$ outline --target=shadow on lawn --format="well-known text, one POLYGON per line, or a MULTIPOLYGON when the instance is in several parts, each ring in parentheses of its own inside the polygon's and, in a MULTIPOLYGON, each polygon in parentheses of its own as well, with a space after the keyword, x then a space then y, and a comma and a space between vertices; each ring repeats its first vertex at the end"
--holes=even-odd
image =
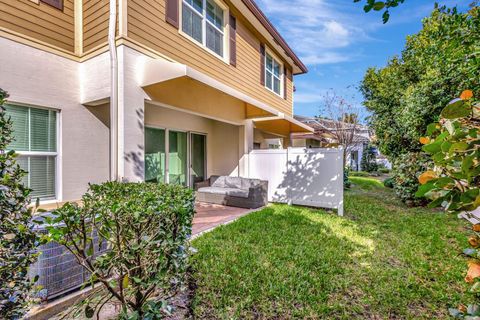
POLYGON ((195 314, 199 318, 297 318, 360 319, 448 318, 447 308, 459 301, 463 290, 462 283, 463 260, 457 256, 462 235, 458 231, 462 223, 451 217, 424 209, 407 208, 395 201, 388 200, 389 190, 384 189, 373 192, 355 192, 346 196, 346 217, 341 218, 323 211, 284 205, 276 205, 240 219, 235 223, 221 228, 196 240, 193 245, 199 249, 199 253, 194 257, 198 287, 194 305, 195 314))
MULTIPOLYGON (((308 316, 312 312, 320 312, 329 308, 330 301, 338 289, 338 283, 341 279, 349 276, 346 266, 353 264, 358 257, 372 250, 371 241, 360 237, 350 237, 348 233, 342 233, 332 228, 330 224, 315 218, 314 213, 307 217, 304 209, 286 206, 277 206, 273 208, 268 208, 239 220, 235 224, 223 227, 196 240, 194 246, 199 247, 199 253, 195 256, 196 274, 198 285, 194 306, 197 318, 279 318, 295 318, 308 316)), ((334 220, 339 218, 331 216, 334 220)))

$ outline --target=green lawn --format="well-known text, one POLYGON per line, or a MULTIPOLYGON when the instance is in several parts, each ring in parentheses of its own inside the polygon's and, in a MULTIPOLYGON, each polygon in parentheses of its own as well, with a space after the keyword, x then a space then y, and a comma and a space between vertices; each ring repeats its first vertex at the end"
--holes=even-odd
POLYGON ((198 319, 286 319, 290 318, 359 319, 417 319, 448 318, 447 307, 458 304, 467 287, 462 280, 466 262, 457 253, 466 244, 464 223, 453 216, 425 209, 408 208, 398 203, 389 189, 384 188, 378 180, 366 178, 354 178, 352 189, 345 193, 345 217, 341 218, 325 211, 279 205, 272 206, 242 218, 233 223, 219 228, 195 240, 193 244, 199 251, 194 257, 194 276, 198 284, 192 310, 198 319))

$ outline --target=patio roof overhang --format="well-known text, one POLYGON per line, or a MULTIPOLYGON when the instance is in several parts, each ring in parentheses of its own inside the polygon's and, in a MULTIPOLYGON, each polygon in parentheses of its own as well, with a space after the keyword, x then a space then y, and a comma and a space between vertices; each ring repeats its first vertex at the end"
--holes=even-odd
POLYGON ((240 125, 247 119, 252 119, 256 124, 262 122, 256 127, 266 127, 272 133, 279 132, 283 135, 287 135, 293 132, 313 132, 313 129, 296 120, 292 117, 284 114, 271 106, 247 95, 209 76, 186 65, 161 59, 146 61, 141 69, 140 85, 153 102, 161 103, 217 120, 240 125))
POLYGON ((317 135, 313 133, 294 133, 296 134, 292 134, 292 139, 310 139, 322 142, 324 142, 327 140, 326 138, 319 135, 317 135))
POLYGON ((289 136, 290 134, 301 133, 313 133, 314 129, 310 127, 297 120, 292 117, 279 112, 278 116, 267 118, 261 118, 253 119, 256 128, 266 132, 278 135, 285 136, 289 136))

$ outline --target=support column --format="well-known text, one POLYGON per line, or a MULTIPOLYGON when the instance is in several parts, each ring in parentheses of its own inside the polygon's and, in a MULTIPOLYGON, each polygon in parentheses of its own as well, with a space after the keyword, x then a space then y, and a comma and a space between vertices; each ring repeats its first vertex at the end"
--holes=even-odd
POLYGON ((253 120, 245 120, 244 125, 240 126, 239 137, 239 168, 238 172, 240 177, 249 177, 249 152, 253 149, 254 131, 253 120))
POLYGON ((117 47, 118 57, 118 125, 118 176, 120 180, 135 182, 144 180, 144 114, 145 94, 142 88, 137 84, 135 76, 135 56, 129 54, 128 49, 124 46, 117 47))

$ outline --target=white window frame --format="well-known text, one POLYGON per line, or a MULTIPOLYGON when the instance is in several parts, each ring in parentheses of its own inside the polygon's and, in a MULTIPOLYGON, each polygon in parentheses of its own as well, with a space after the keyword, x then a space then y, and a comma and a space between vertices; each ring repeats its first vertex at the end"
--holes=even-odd
POLYGON ((267 89, 276 95, 282 98, 284 97, 284 83, 285 79, 284 70, 284 65, 281 59, 280 59, 271 51, 266 47, 265 46, 264 69, 264 79, 265 77, 264 85, 267 89), (272 88, 267 87, 267 79, 268 75, 267 68, 267 56, 270 56, 274 62, 278 63, 280 67, 280 77, 276 77, 272 71, 271 74, 272 72, 271 80, 272 88), (274 91, 274 86, 273 82, 274 78, 280 80, 280 92, 278 93, 274 91))
POLYGON ((227 5, 221 1, 217 0, 211 0, 223 9, 223 30, 221 30, 215 25, 210 22, 206 17, 206 6, 207 0, 202 0, 203 7, 202 14, 201 14, 187 2, 183 0, 179 0, 179 33, 183 36, 194 42, 209 53, 220 59, 224 62, 228 64, 229 58, 229 49, 228 45, 229 33, 229 9, 227 5), (183 3, 187 6, 196 14, 202 18, 202 42, 200 42, 188 34, 183 31, 183 3), (206 46, 206 29, 207 23, 223 34, 223 56, 217 53, 206 46))
MULTIPOLYGON (((20 102, 12 101, 8 101, 7 105, 8 104, 23 107, 29 108, 29 123, 30 121, 30 108, 48 110, 56 112, 56 152, 28 151, 20 151, 14 150, 18 156, 55 156, 55 197, 51 199, 46 199, 40 200, 40 204, 48 204, 60 202, 62 201, 62 168, 61 164, 62 160, 61 155, 61 114, 60 109, 29 104, 20 102)), ((37 199, 31 199, 31 204, 35 203, 37 199)), ((29 133, 29 144, 31 143, 29 133)), ((29 172, 27 178, 30 179, 29 172)))

